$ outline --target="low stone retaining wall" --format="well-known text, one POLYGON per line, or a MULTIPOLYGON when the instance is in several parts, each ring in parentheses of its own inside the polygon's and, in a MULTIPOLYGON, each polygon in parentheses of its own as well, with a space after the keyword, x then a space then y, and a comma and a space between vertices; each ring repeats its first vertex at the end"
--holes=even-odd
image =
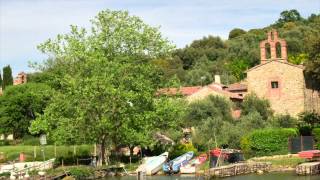
POLYGON ((296 169, 296 173, 299 175, 311 175, 320 174, 320 162, 309 162, 307 163, 303 163, 297 166, 296 169))
POLYGON ((237 175, 250 173, 257 172, 266 172, 270 171, 271 167, 271 163, 267 162, 248 162, 244 163, 240 163, 223 166, 209 169, 208 176, 213 177, 224 177, 233 176, 237 175))

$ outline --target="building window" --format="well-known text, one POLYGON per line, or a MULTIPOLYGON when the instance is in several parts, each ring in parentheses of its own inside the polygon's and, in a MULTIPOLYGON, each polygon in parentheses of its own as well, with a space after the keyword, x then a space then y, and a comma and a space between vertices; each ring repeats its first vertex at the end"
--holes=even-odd
POLYGON ((272 81, 271 83, 271 87, 272 89, 276 89, 280 87, 279 86, 278 81, 272 81))

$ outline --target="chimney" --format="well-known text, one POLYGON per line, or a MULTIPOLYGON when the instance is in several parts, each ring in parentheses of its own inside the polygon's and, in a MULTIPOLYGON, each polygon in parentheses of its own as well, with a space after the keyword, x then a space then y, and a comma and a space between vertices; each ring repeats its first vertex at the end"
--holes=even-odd
POLYGON ((221 84, 220 75, 215 75, 214 78, 214 82, 218 84, 221 84))

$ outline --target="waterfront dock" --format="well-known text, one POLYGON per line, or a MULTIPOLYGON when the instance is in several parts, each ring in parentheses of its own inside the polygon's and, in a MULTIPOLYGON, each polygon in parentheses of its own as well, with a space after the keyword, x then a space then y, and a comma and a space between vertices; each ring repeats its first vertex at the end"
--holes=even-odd
POLYGON ((320 174, 320 162, 306 162, 308 163, 303 163, 297 166, 296 169, 296 174, 301 175, 311 175, 320 174))

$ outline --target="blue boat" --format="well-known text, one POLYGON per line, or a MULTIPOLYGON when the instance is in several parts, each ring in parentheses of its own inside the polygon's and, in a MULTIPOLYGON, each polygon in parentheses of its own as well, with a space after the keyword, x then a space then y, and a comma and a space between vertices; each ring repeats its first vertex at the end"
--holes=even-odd
POLYGON ((194 154, 192 151, 190 151, 168 162, 163 165, 163 171, 166 173, 172 174, 173 173, 178 173, 180 171, 180 167, 183 165, 185 165, 193 158, 194 154))

